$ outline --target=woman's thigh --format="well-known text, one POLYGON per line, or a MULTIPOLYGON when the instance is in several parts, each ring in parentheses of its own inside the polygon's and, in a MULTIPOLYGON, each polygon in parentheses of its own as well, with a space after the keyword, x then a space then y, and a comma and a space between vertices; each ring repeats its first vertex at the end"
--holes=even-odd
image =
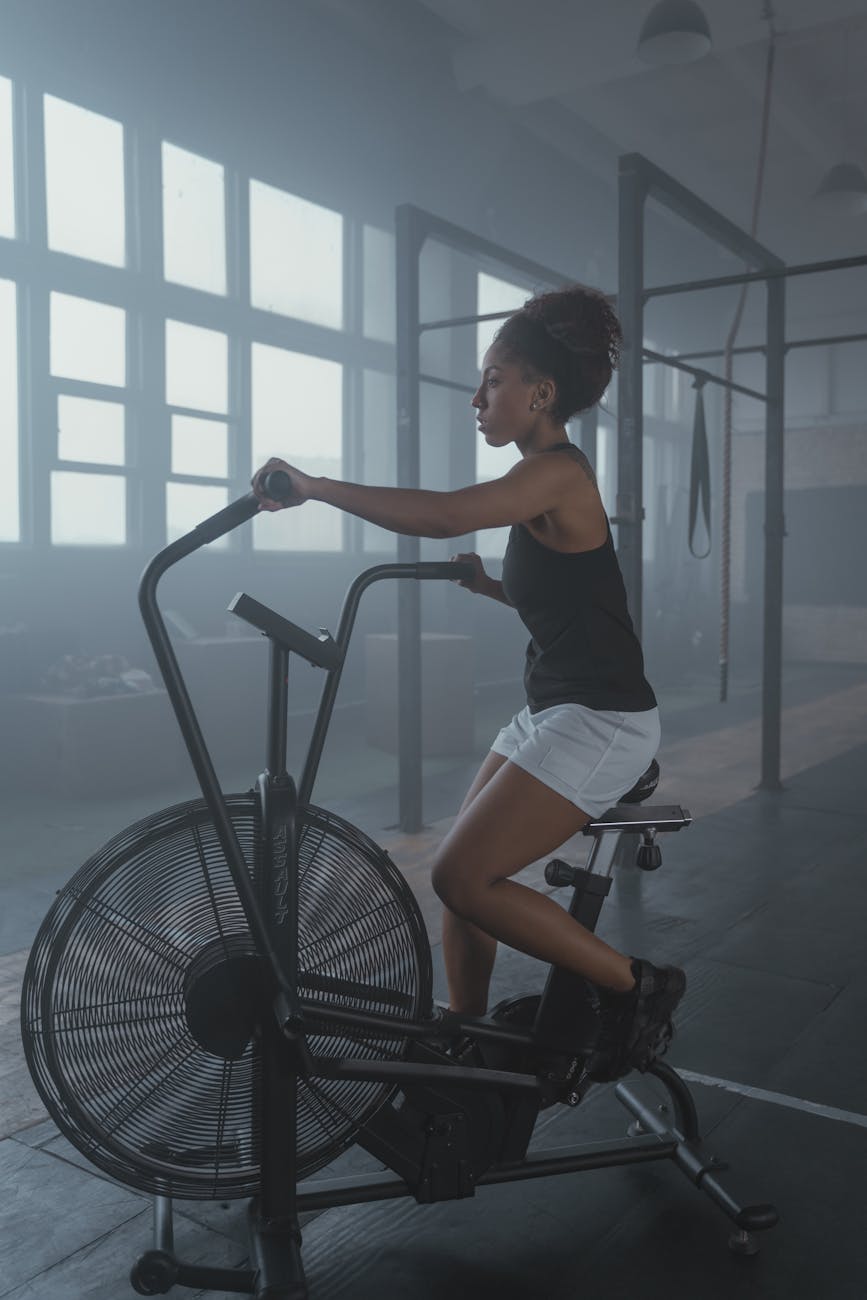
POLYGON ((459 817, 474 800, 479 793, 487 784, 507 759, 502 755, 491 750, 485 757, 465 796, 458 813, 459 817))
POLYGON ((531 863, 555 850, 585 825, 591 817, 572 802, 506 759, 492 772, 470 800, 469 795, 463 809, 439 848, 434 861, 434 882, 438 889, 486 887, 496 881, 513 875, 531 863))

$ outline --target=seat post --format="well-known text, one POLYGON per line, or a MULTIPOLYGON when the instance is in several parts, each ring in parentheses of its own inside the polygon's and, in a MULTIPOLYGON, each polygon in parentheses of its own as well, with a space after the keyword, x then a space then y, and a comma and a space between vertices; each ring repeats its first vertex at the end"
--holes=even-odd
POLYGON ((272 779, 286 776, 288 693, 288 675, 289 649, 274 638, 269 636, 269 671, 267 705, 267 770, 272 779))

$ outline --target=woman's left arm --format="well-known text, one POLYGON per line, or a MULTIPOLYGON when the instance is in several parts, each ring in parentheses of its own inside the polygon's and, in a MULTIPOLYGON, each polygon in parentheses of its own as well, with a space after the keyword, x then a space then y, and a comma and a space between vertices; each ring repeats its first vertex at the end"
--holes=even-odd
MULTIPOLYGON (((521 461, 498 479, 447 492, 361 485, 327 478, 307 476, 281 461, 269 461, 266 470, 284 469, 292 478, 294 496, 290 504, 299 504, 304 500, 319 500, 399 534, 437 538, 459 537, 482 529, 499 527, 528 520, 557 507, 566 491, 575 491, 571 479, 551 457, 521 461)), ((267 503, 270 509, 277 503, 267 503)))

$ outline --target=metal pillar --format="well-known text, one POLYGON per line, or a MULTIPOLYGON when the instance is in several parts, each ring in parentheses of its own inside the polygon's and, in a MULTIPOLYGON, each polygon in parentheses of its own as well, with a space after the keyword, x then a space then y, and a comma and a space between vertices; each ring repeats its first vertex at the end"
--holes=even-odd
POLYGON ((629 607, 636 633, 641 636, 642 608, 642 483, 643 467, 642 446, 643 426, 644 206, 647 190, 633 154, 620 159, 619 184, 619 283, 617 303, 623 334, 618 388, 616 521, 618 525, 618 556, 624 580, 629 607))
MULTIPOLYGON (((420 256, 422 239, 415 207, 403 204, 396 209, 396 246, 397 486, 404 488, 420 487, 420 256)), ((418 582, 408 581, 398 583, 398 748, 399 828, 411 834, 422 829, 421 594, 418 582)), ((419 537, 398 535, 397 553, 398 563, 417 563, 421 554, 419 537)))
POLYGON ((766 424, 765 467, 765 535, 761 778, 760 788, 780 790, 783 581, 783 540, 785 536, 784 499, 785 280, 775 277, 767 282, 766 424))
MULTIPOLYGON (((783 440, 784 334, 784 282, 788 274, 814 273, 850 264, 848 259, 789 268, 769 250, 641 155, 629 154, 620 159, 620 288, 618 302, 624 333, 618 427, 620 558, 636 629, 640 631, 641 599, 641 379, 636 373, 636 350, 640 358, 643 330, 642 304, 654 297, 763 280, 768 282, 768 333, 766 423, 766 512, 762 730, 762 787, 780 789, 780 750, 782 643, 783 440), (650 196, 758 271, 643 289, 643 204, 650 196)), ((862 264, 862 257, 850 263, 862 264)))
MULTIPOLYGON (((513 252, 415 206, 407 204, 396 208, 397 378, 397 481, 399 487, 414 488, 420 487, 420 385, 423 381, 472 392, 475 388, 420 374, 420 337, 423 332, 500 317, 500 313, 427 322, 420 321, 420 256, 425 240, 433 239, 449 248, 470 255, 494 269, 511 268, 527 281, 552 286, 566 285, 570 280, 555 270, 513 252)), ((422 784, 421 633, 420 589, 416 582, 401 582, 398 594, 398 714, 399 828, 412 834, 423 826, 422 784)), ((398 561, 416 563, 421 551, 418 537, 398 537, 398 561)))
POLYGON ((579 436, 581 449, 587 457, 595 472, 597 467, 598 445, 598 407, 594 406, 590 410, 582 412, 580 416, 580 431, 579 436))

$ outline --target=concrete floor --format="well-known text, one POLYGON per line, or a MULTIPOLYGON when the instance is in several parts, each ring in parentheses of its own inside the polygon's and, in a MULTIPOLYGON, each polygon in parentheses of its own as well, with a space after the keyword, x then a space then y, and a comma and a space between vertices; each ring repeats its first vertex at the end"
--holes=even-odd
MULTIPOLYGON (((682 803, 697 817, 692 828, 663 842, 664 868, 652 876, 624 867, 603 911, 600 932, 620 949, 685 965, 690 982, 670 1060, 692 1080, 708 1148, 731 1163, 728 1184, 745 1202, 774 1201, 783 1216, 755 1259, 736 1258, 725 1249, 729 1223, 675 1169, 661 1163, 482 1189, 472 1201, 426 1206, 396 1201, 325 1211, 304 1226, 304 1256, 313 1300, 394 1296, 555 1300, 602 1296, 609 1300, 864 1300, 867 1291, 864 1172, 867 1155, 867 1052, 862 1044, 867 988, 862 921, 867 907, 867 835, 863 807, 867 776, 867 672, 791 668, 785 684, 784 791, 758 793, 758 694, 747 684, 723 708, 702 688, 664 696, 663 780, 653 802, 682 803)), ((193 790, 116 799, 41 802, 34 794, 16 797, 4 816, 0 950, 0 1297, 33 1300, 117 1300, 133 1294, 126 1279, 132 1261, 149 1243, 149 1199, 99 1176, 48 1121, 24 1067, 17 1030, 18 989, 30 942, 56 891, 89 853, 126 823, 193 790)), ((408 877, 430 927, 438 976, 437 909, 427 881, 426 863, 479 757, 427 764, 427 830, 413 838, 385 829, 396 820, 393 783, 375 784, 371 758, 341 743, 341 758, 325 766, 317 798, 379 838, 408 877), (354 792, 359 763, 366 774, 364 798, 354 792)), ((241 1203, 177 1203, 178 1253, 211 1263, 239 1264, 245 1255, 241 1203)), ((554 1108, 544 1114, 536 1141, 545 1146, 623 1136, 625 1114, 608 1087, 598 1087, 578 1109, 554 1108)), ((495 996, 538 990, 544 970, 529 959, 503 952, 497 966, 495 996)), ((341 1163, 354 1168, 370 1163, 356 1148, 341 1163)), ((528 870, 528 880, 543 888, 539 866, 528 870)))

